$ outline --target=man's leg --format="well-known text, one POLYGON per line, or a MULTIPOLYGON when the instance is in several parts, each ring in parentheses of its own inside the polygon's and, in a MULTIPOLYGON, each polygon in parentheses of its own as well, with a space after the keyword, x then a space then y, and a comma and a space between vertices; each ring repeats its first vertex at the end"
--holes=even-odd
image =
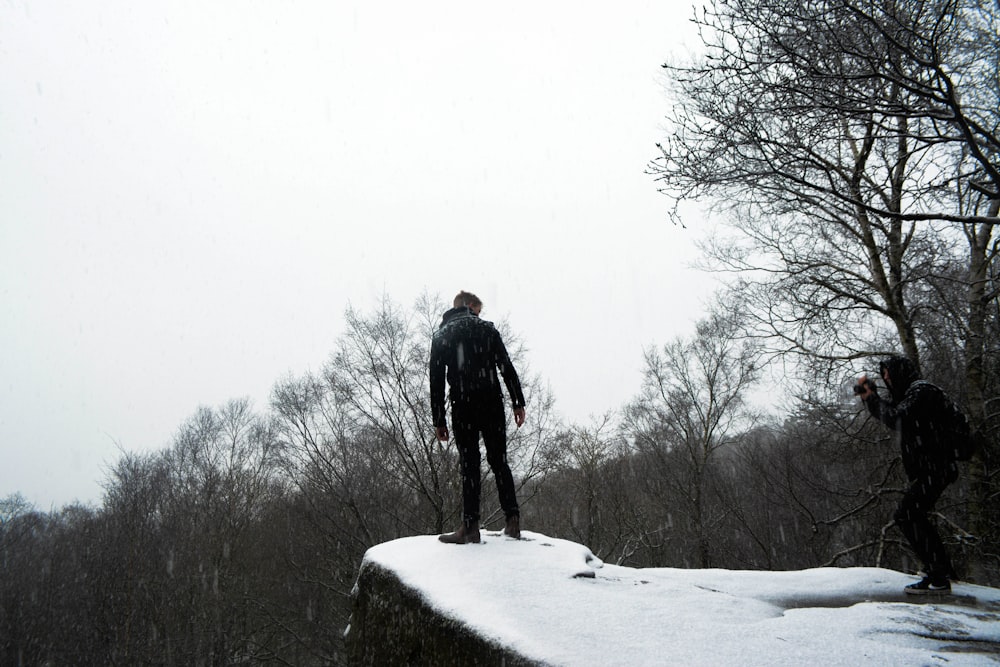
POLYGON ((453 414, 453 432, 459 454, 462 483, 463 507, 463 524, 467 526, 480 520, 481 470, 481 456, 479 446, 479 432, 472 419, 466 419, 465 415, 453 414))
POLYGON ((501 418, 492 420, 483 431, 483 438, 487 455, 487 461, 493 473, 497 486, 500 504, 506 518, 519 517, 519 508, 516 497, 516 491, 512 473, 507 458, 506 423, 501 410, 501 418))
POLYGON ((946 549, 929 516, 937 500, 948 484, 948 479, 924 479, 915 480, 906 492, 894 517, 904 535, 917 555, 926 565, 928 578, 934 581, 946 581, 952 574, 951 563, 946 549))
POLYGON ((453 404, 452 419, 453 433, 459 454, 460 466, 462 480, 463 512, 462 526, 452 533, 439 536, 439 540, 446 543, 456 544, 479 543, 481 539, 479 525, 480 468, 479 433, 472 421, 468 419, 453 404))

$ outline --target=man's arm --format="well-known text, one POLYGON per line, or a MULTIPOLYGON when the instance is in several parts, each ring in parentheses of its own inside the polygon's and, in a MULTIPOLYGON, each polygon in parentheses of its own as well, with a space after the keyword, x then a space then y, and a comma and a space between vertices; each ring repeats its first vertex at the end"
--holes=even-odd
POLYGON ((439 439, 447 440, 448 436, 446 422, 445 395, 446 366, 443 343, 436 336, 432 341, 429 367, 430 397, 433 424, 436 430, 439 439))
POLYGON ((892 405, 880 398, 877 390, 877 386, 865 375, 858 378, 855 392, 859 397, 873 417, 884 424, 891 429, 895 429, 897 423, 894 415, 892 415, 893 410, 892 405), (891 414, 891 419, 887 419, 891 414))
POLYGON ((510 396, 515 422, 519 428, 524 422, 525 418, 525 407, 526 403, 519 377, 498 331, 495 335, 496 364, 499 369, 510 396))
POLYGON ((907 394, 899 404, 895 405, 881 398, 877 391, 877 386, 864 375, 858 381, 858 387, 856 391, 872 416, 892 430, 899 430, 904 422, 909 420, 909 414, 916 412, 919 397, 918 392, 908 391, 907 394))

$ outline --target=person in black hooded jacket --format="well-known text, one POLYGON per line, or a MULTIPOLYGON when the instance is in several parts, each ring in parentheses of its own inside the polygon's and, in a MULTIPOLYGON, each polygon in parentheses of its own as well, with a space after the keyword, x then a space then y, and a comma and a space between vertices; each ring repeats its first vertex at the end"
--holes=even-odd
POLYGON ((872 416, 894 431, 899 439, 903 466, 910 483, 893 518, 925 566, 925 578, 903 589, 909 594, 946 594, 951 591, 950 578, 953 574, 950 559, 942 541, 929 516, 936 502, 946 487, 957 479, 958 470, 949 445, 942 433, 948 398, 940 388, 921 379, 914 363, 908 357, 892 356, 880 362, 880 373, 892 400, 881 398, 873 381, 865 376, 859 377, 857 392, 872 416))
POLYGON ((480 541, 479 529, 481 481, 479 439, 481 433, 487 455, 487 460, 496 481, 501 506, 506 518, 505 535, 520 538, 519 510, 512 473, 507 460, 506 419, 498 368, 509 393, 516 426, 520 427, 525 421, 525 400, 519 379, 500 335, 492 323, 478 318, 483 304, 474 294, 462 291, 455 297, 452 308, 443 315, 442 322, 432 339, 429 371, 432 418, 438 440, 447 442, 449 433, 446 423, 445 379, 448 383, 454 435, 460 458, 463 495, 463 524, 456 531, 439 537, 441 541, 454 544, 476 543, 480 541))

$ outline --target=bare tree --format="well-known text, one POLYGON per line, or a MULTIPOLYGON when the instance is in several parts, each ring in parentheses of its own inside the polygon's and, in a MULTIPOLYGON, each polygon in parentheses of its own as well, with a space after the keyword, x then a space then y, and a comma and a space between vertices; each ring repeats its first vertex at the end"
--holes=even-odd
POLYGON ((533 524, 540 531, 563 535, 586 545, 600 558, 622 562, 634 552, 637 541, 629 534, 630 520, 636 501, 630 490, 628 475, 628 446, 615 421, 614 413, 609 412, 593 418, 588 425, 573 425, 555 437, 551 453, 555 458, 554 467, 546 476, 543 489, 539 484, 539 507, 535 508, 533 524))
MULTIPOLYGON (((920 309, 930 288, 926 281, 938 271, 956 237, 921 222, 928 220, 980 221, 980 216, 958 215, 945 193, 956 177, 956 157, 965 144, 939 136, 936 114, 912 112, 925 104, 928 72, 916 43, 906 48, 890 36, 894 25, 920 30, 932 3, 876 3, 833 0, 818 3, 758 1, 737 3, 715 2, 698 19, 709 50, 704 60, 691 66, 669 66, 677 102, 670 120, 674 129, 651 168, 666 192, 680 199, 703 196, 732 212, 743 242, 711 248, 720 265, 740 274, 740 290, 756 302, 757 325, 783 349, 821 357, 863 357, 894 339, 907 355, 919 361, 920 309), (897 6, 898 15, 887 16, 876 6, 897 6), (914 5, 927 5, 922 12, 907 13, 914 5)), ((954 32, 935 37, 945 42, 954 32)))
POLYGON ((648 475, 653 494, 680 502, 678 507, 662 507, 668 526, 676 514, 687 520, 696 545, 694 563, 705 568, 713 563, 713 533, 728 510, 715 501, 724 496, 723 479, 718 467, 720 453, 754 424, 754 417, 747 407, 747 395, 757 379, 759 351, 754 343, 740 337, 743 323, 735 311, 727 312, 721 307, 697 325, 696 333, 691 340, 677 339, 663 346, 662 350, 651 349, 646 352, 643 391, 625 411, 625 427, 637 451, 649 465, 648 475))
MULTIPOLYGON (((674 85, 673 129, 650 168, 664 192, 680 199, 705 198, 731 213, 737 241, 722 240, 709 250, 718 268, 734 271, 734 285, 752 309, 756 333, 770 340, 774 354, 799 353, 813 370, 830 381, 845 369, 843 361, 900 349, 920 366, 929 349, 938 357, 941 332, 953 332, 964 343, 963 380, 954 388, 975 420, 993 430, 987 395, 986 331, 989 305, 996 295, 990 278, 997 250, 994 234, 1000 202, 1000 94, 996 73, 1000 62, 1000 7, 993 0, 819 0, 715 1, 696 17, 706 48, 705 57, 692 64, 666 66, 674 85), (957 298, 951 282, 960 285, 965 294, 957 298)), ((979 457, 969 471, 976 481, 971 506, 978 533, 987 532, 982 517, 992 491, 985 459, 979 457)))
MULTIPOLYGON (((366 316, 349 307, 345 314, 347 329, 324 371, 324 379, 338 408, 346 413, 344 424, 349 430, 348 437, 355 440, 364 432, 366 442, 375 441, 389 449, 391 455, 384 458, 385 466, 381 474, 408 489, 432 518, 433 531, 443 532, 450 505, 447 492, 450 458, 433 437, 426 370, 429 356, 429 339, 413 314, 408 314, 386 298, 374 313, 366 316)), ((409 530, 419 532, 418 525, 410 525, 409 530)))
POLYGON ((162 525, 155 557, 155 578, 168 590, 152 608, 162 617, 158 631, 177 661, 231 661, 252 653, 268 623, 257 614, 259 601, 246 593, 251 582, 267 582, 274 573, 255 547, 255 530, 269 503, 279 495, 280 485, 274 475, 278 459, 278 441, 271 420, 256 413, 247 399, 230 401, 218 409, 202 407, 179 428, 173 445, 162 457, 167 481, 156 511, 146 516, 162 525))

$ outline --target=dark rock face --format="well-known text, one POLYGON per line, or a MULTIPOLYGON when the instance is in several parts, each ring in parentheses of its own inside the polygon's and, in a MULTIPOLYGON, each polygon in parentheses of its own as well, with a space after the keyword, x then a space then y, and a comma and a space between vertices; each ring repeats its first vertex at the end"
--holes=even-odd
POLYGON ((445 616, 430 607, 417 592, 405 586, 392 572, 367 561, 362 567, 355 589, 351 621, 346 640, 350 665, 381 666, 389 665, 430 666, 459 665, 493 665, 515 667, 544 664, 529 660, 480 636, 459 621, 445 616))

